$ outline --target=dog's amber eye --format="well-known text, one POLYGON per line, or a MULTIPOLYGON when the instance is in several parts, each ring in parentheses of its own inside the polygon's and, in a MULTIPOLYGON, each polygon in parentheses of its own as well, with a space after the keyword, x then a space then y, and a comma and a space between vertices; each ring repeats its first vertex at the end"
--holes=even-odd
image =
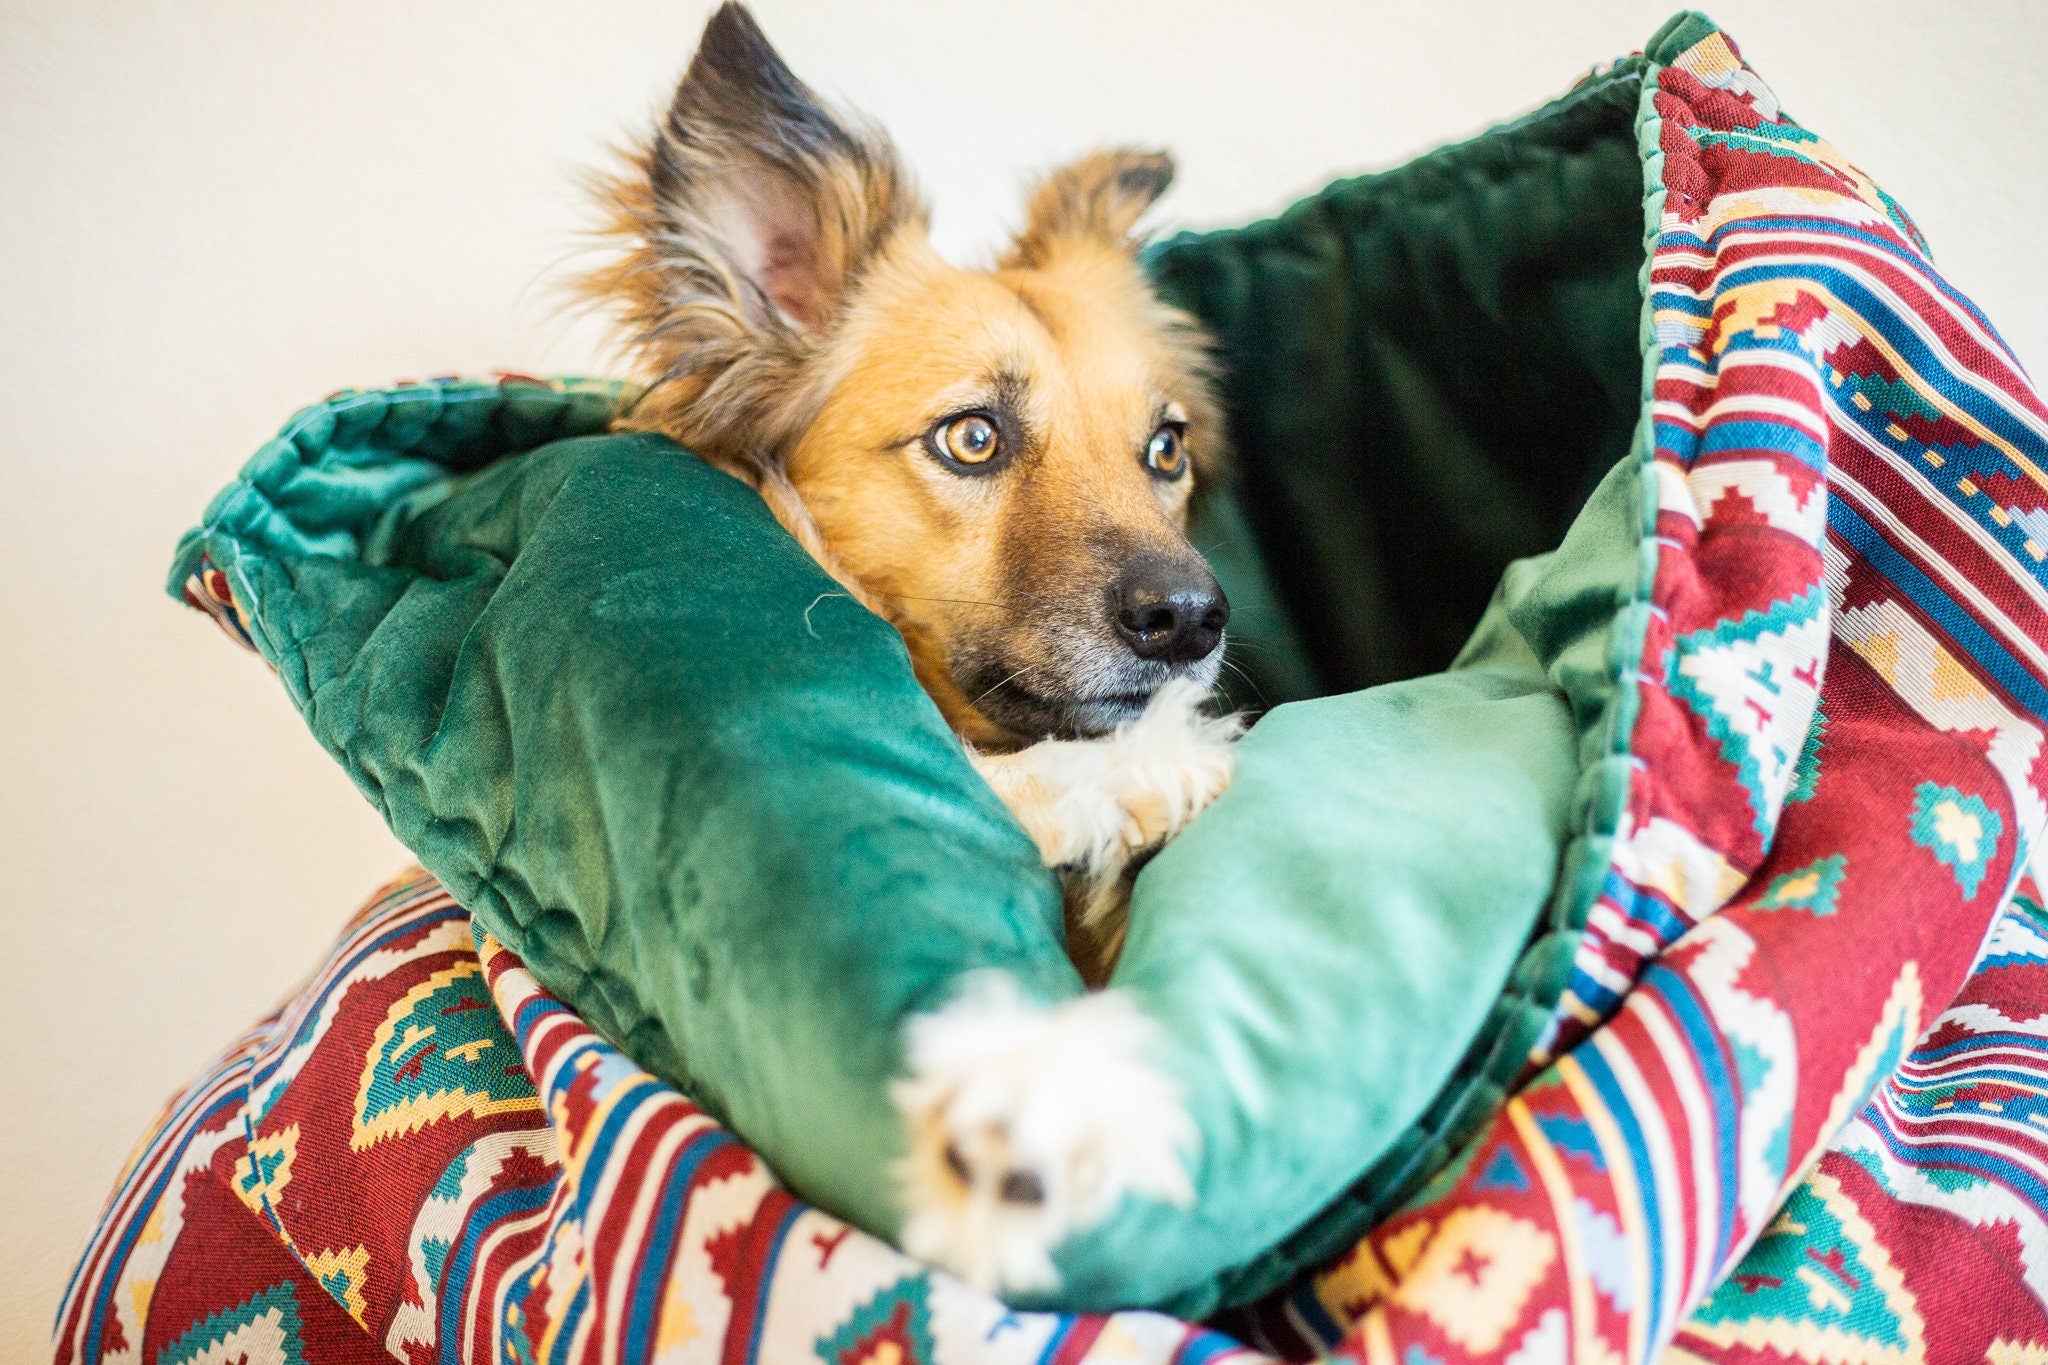
POLYGON ((1181 429, 1177 424, 1169 423, 1159 427, 1151 437, 1144 455, 1144 463, 1154 474, 1167 479, 1176 479, 1183 474, 1187 466, 1187 458, 1181 429))
POLYGON ((999 433, 994 423, 981 413, 970 413, 946 420, 934 434, 934 442, 945 456, 963 465, 983 465, 998 454, 1000 445, 999 433))

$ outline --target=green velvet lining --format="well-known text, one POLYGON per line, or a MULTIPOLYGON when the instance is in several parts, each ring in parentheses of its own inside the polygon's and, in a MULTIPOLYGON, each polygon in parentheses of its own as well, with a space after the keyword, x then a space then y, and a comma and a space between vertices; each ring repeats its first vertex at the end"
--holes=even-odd
MULTIPOLYGON (((1315 694, 1343 692, 1446 668, 1480 617, 1508 563, 1555 548, 1600 477, 1628 452, 1639 409, 1643 169, 1631 129, 1644 63, 1633 58, 1533 115, 1384 173, 1338 183, 1267 222, 1163 242, 1149 258, 1164 292, 1202 318, 1220 339, 1237 473, 1232 490, 1313 674, 1315 694)), ((1275 703, 1303 695, 1261 674, 1260 649, 1238 659, 1275 703)), ((1257 622, 1232 623, 1239 634, 1260 635, 1257 622)))
MULTIPOLYGON (((1375 1058, 1380 1141, 1361 1141, 1356 1116, 1348 1139, 1377 1154, 1347 1183, 1311 1197, 1320 1213, 1220 1274, 1212 1288, 1162 1296, 1177 1311, 1198 1313, 1267 1293, 1300 1268, 1337 1254, 1438 1170, 1496 1111, 1557 1006, 1627 798, 1636 698, 1633 679, 1647 629, 1656 500, 1648 410, 1654 363, 1644 279, 1664 200, 1654 95, 1656 64, 1704 36, 1696 16, 1679 16, 1648 49, 1534 115, 1386 174, 1341 183, 1266 224, 1165 243, 1153 260, 1165 287, 1223 337, 1238 467, 1222 577, 1235 595, 1239 564, 1256 569, 1253 649, 1237 659, 1264 699, 1430 668, 1453 627, 1462 641, 1448 675, 1537 673, 1569 707, 1574 742, 1554 852, 1556 876, 1507 961, 1475 951, 1459 971, 1500 989, 1448 1053, 1404 1030, 1402 1065, 1375 1058), (1504 418, 1460 331, 1521 337, 1523 380, 1553 393, 1597 396, 1560 434, 1544 401, 1520 424, 1504 418), (1560 496, 1569 527, 1558 550, 1512 559, 1550 530, 1560 496), (1497 584, 1476 628, 1462 627, 1479 584, 1497 584)), ((1479 914, 1497 935, 1514 896, 1512 874, 1497 868, 1462 899, 1448 864, 1433 889, 1440 924, 1410 926, 1398 941, 1427 952, 1459 918, 1479 914)), ((1451 782, 1410 798, 1442 828, 1481 822, 1451 782)), ((1360 873, 1375 879, 1404 872, 1400 841, 1372 840, 1386 864, 1360 873)), ((1331 789, 1307 744, 1291 777, 1320 793, 1331 789)), ((1246 743, 1246 776, 1254 781, 1258 729, 1246 743)), ((1442 1022, 1457 1016, 1447 1001, 1419 1012, 1442 1022)))

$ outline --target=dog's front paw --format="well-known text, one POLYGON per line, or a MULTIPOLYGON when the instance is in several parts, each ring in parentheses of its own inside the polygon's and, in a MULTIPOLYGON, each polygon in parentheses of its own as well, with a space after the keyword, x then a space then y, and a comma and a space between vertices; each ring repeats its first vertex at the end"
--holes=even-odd
POLYGON ((1233 742, 1244 732, 1240 715, 1209 716, 1202 711, 1206 690, 1191 681, 1178 679, 1160 688, 1139 718, 1121 728, 1106 742, 1113 754, 1104 776, 1122 817, 1119 830, 1125 858, 1162 845, 1225 791, 1231 782, 1234 764, 1233 742))
POLYGON ((1047 866, 1076 869, 1092 880, 1113 880, 1134 857, 1165 842, 1228 787, 1233 769, 1233 742, 1244 730, 1241 716, 1210 717, 1201 710, 1205 690, 1190 681, 1178 680, 1161 688, 1141 715, 1104 737, 1082 740, 1047 740, 1011 754, 972 754, 978 770, 1007 804, 1036 843, 1047 866))
POLYGON ((1051 1253, 1070 1234, 1100 1221, 1127 1194, 1187 1205, 1194 1195, 1183 1160, 1197 1145, 1196 1131, 1180 1102, 1179 1086, 1144 1058, 1156 1029, 1124 996, 1111 992, 1078 997, 1048 1008, 1025 1001, 1009 978, 990 972, 974 979, 962 997, 938 1012, 913 1020, 907 1033, 909 1075, 893 1089, 911 1144, 898 1176, 904 1207, 903 1248, 985 1291, 1000 1293, 1052 1288, 1059 1283, 1051 1253))

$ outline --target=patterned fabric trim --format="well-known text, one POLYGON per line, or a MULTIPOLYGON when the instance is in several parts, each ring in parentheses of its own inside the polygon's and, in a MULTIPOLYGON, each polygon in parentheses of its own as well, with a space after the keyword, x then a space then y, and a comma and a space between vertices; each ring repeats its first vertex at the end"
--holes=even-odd
MULTIPOLYGON (((893 1362, 1130 1361, 1188 1365, 1263 1360, 1220 1335, 1144 1313, 1090 1318, 1011 1313, 786 1196, 741 1145, 593 1034, 493 941, 469 952, 470 925, 433 880, 415 872, 374 898, 300 997, 236 1042, 174 1102, 128 1164, 71 1285, 58 1321, 57 1361, 658 1360, 893 1362), (364 1109, 345 1088, 368 1053, 394 1086, 383 1102, 495 1083, 487 1056, 517 1047, 533 1104, 486 1132, 472 1106, 443 1104, 386 1149, 368 1177, 306 1155, 336 1148, 314 1129, 352 1130, 364 1109), (430 1070, 422 1037, 389 1050, 385 1022, 419 1019, 420 984, 486 980, 493 1008, 478 1010, 474 994, 427 995, 426 1019, 476 1022, 445 1049, 467 1074, 430 1070), (341 1211, 324 1229, 310 1210, 341 1211)), ((1778 1362, 2023 1362, 2048 1343, 2048 1188, 2048 914, 2030 883, 1997 924, 1969 984, 1784 1203, 1753 1248, 1679 1331, 1668 1359, 1750 1365, 1778 1362)), ((1552 1155, 1544 1167, 1498 1151, 1466 1159, 1499 1191, 1596 1160, 1600 1136, 1535 1095, 1517 1103, 1552 1155)), ((1531 1245, 1514 1218, 1467 1220, 1441 1232, 1479 1274, 1455 1321, 1479 1340, 1503 1315, 1491 1256, 1531 1245)), ((1587 1207, 1577 1249, 1589 1296, 1635 1292, 1620 1222, 1587 1207)), ((1608 1359, 1597 1350, 1573 1355, 1565 1311, 1551 1304, 1537 1320, 1539 1359, 1608 1359)), ((1382 1264, 1417 1266, 1446 1250, 1412 1233, 1381 1248, 1382 1264)), ((1500 1359, 1531 1344, 1501 1332, 1500 1359)))
POLYGON ((1785 1361, 2016 1365, 2048 1356, 2048 996, 2048 920, 2037 888, 2028 883, 1994 929, 1984 958, 1964 990, 1782 1207, 1750 1252, 1678 1334, 1667 1361, 1751 1365, 1785 1361))
POLYGON ((183 600, 187 605, 208 615, 237 644, 253 653, 256 647, 247 623, 235 602, 226 576, 203 557, 183 586, 183 600))

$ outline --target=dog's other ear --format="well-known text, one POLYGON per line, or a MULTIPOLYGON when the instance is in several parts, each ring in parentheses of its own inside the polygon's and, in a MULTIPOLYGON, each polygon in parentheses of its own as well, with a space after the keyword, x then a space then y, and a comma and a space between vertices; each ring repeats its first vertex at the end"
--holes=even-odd
POLYGON ((675 273, 731 295, 757 325, 792 324, 800 330, 814 330, 829 318, 866 258, 904 221, 922 221, 925 213, 892 146, 879 131, 855 119, 835 115, 788 69, 744 6, 728 2, 711 16, 695 56, 648 151, 649 190, 675 273))
POLYGON ((1170 185, 1176 169, 1170 156, 1163 152, 1116 149, 1093 153, 1045 176, 1035 185, 1029 199, 1025 224, 1002 263, 1005 267, 1028 268, 1044 265, 1065 243, 1089 242, 1124 248, 1135 246, 1134 230, 1142 215, 1170 185))

